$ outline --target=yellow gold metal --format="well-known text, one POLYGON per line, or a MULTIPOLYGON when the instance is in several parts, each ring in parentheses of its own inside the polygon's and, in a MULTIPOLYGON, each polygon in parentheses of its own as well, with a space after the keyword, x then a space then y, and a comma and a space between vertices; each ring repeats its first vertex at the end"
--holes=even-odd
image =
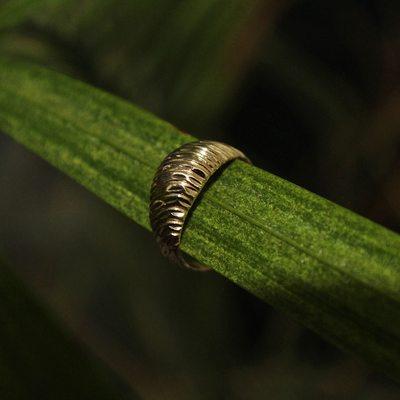
POLYGON ((240 159, 250 164, 250 161, 242 152, 226 144, 213 141, 198 141, 185 144, 172 152, 163 160, 156 173, 152 184, 150 198, 150 222, 157 241, 161 249, 162 254, 174 262, 186 267, 198 270, 208 270, 208 268, 198 263, 185 259, 179 248, 186 219, 196 199, 211 176, 223 165, 235 159, 240 159))

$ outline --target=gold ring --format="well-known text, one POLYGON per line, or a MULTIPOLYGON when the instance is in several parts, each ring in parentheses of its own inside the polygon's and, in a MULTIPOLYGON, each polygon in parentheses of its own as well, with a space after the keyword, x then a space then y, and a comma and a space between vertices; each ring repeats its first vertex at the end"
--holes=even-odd
POLYGON ((179 246, 187 217, 195 201, 212 175, 224 165, 233 160, 238 159, 251 163, 249 159, 240 151, 229 145, 214 141, 198 141, 185 144, 172 152, 163 160, 156 173, 151 187, 150 202, 150 223, 163 255, 182 266, 198 270, 207 270, 210 269, 194 261, 185 259, 180 250, 179 246))

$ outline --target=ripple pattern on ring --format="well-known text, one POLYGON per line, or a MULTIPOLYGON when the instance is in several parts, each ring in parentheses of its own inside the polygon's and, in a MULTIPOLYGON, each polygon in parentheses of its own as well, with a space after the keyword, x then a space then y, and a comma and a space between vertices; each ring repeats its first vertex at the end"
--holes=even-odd
POLYGON ((247 161, 246 157, 238 150, 222 143, 211 141, 199 141, 185 144, 167 156, 158 169, 152 184, 150 199, 150 222, 158 243, 161 248, 162 254, 173 261, 177 261, 176 254, 180 241, 186 217, 195 200, 210 177, 224 164, 236 158, 241 158, 247 161))

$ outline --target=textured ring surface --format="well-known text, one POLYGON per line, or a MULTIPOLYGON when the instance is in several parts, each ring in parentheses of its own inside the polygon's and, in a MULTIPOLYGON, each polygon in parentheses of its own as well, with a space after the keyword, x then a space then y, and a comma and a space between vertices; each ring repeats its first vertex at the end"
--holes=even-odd
POLYGON ((207 268, 193 261, 186 260, 179 249, 180 242, 186 219, 196 199, 211 176, 223 165, 235 159, 240 159, 249 163, 251 162, 242 152, 226 144, 213 141, 198 141, 185 144, 172 152, 162 162, 156 173, 152 184, 150 198, 150 220, 151 226, 161 250, 162 254, 174 262, 186 267, 199 270, 206 270, 207 268))

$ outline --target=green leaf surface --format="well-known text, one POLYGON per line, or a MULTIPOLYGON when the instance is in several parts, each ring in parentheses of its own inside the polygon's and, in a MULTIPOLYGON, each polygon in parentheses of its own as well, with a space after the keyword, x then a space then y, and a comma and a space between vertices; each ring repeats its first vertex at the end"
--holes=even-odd
POLYGON ((68 50, 79 47, 79 54, 85 54, 84 58, 75 62, 84 69, 90 65, 92 82, 98 82, 109 90, 161 114, 169 120, 204 129, 214 129, 212 124, 231 102, 244 74, 252 64, 258 44, 262 41, 264 29, 269 27, 278 7, 269 2, 257 0, 186 0, 155 0, 137 1, 115 0, 69 0, 60 2, 58 6, 46 9, 35 18, 34 25, 40 32, 52 32, 68 50), (254 35, 254 25, 264 15, 268 15, 259 34, 254 35))
POLYGON ((28 289, 12 270, 7 267, 0 261, 0 295, 1 299, 0 314, 0 322, 1 326, 0 335, 0 397, 7 400, 16 399, 20 400, 37 398, 54 399, 134 399, 138 398, 127 385, 99 360, 87 352, 83 346, 55 320, 51 314, 28 289))
MULTIPOLYGON (((256 167, 235 160, 207 190, 189 220, 182 240, 182 249, 199 260, 269 303, 290 314, 340 347, 361 356, 377 368, 381 368, 394 377, 400 378, 400 236, 331 202, 256 167)), ((181 144, 195 139, 148 113, 118 98, 67 77, 40 67, 4 59, 0 63, 0 128, 14 138, 69 175, 136 222, 149 230, 148 203, 150 185, 156 168, 166 155, 181 144)))

